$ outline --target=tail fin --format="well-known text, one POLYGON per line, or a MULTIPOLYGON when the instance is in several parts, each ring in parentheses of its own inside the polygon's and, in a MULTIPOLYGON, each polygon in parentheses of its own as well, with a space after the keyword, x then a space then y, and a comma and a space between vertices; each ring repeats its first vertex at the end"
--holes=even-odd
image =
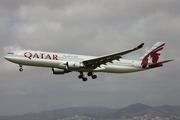
POLYGON ((148 51, 140 58, 142 61, 141 65, 142 65, 143 68, 146 68, 148 64, 153 64, 157 63, 162 49, 164 48, 165 44, 164 42, 158 42, 148 51))

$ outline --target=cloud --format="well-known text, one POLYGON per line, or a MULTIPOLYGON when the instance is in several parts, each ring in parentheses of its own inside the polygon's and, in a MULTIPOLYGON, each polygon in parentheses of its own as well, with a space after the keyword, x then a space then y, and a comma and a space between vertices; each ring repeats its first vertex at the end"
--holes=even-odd
POLYGON ((0 56, 0 61, 1 67, 0 74, 1 78, 0 91, 0 114, 6 115, 22 114, 32 112, 39 112, 45 110, 57 109, 66 107, 79 106, 100 106, 112 108, 121 108, 138 101, 153 106, 167 104, 179 105, 179 69, 178 65, 180 61, 179 47, 180 15, 179 0, 166 1, 162 0, 158 1, 154 0, 148 1, 139 0, 133 1, 119 0, 121 1, 111 0, 102 0, 98 1, 86 0, 88 1, 80 0, 76 1, 72 0, 61 1, 53 0, 39 0, 33 1, 23 0, 2 0, 0 6, 0 45, 1 49, 0 56), (142 49, 136 52, 123 56, 123 58, 137 59, 143 55, 149 48, 158 41, 165 41, 166 45, 162 53, 161 60, 170 59, 175 59, 175 61, 164 65, 164 67, 138 73, 124 74, 111 74, 97 73, 99 79, 93 80, 89 80, 85 83, 78 79, 78 73, 70 73, 63 75, 53 75, 51 69, 34 67, 23 66, 24 71, 20 74, 18 65, 6 61, 3 57, 6 53, 12 50, 27 49, 57 52, 81 54, 99 56, 112 53, 133 47, 143 42, 147 44, 142 49))

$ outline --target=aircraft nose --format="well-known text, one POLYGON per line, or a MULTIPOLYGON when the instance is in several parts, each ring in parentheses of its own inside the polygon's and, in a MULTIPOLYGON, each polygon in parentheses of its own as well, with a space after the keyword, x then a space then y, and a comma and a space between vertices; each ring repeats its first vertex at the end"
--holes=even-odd
POLYGON ((4 56, 5 59, 7 59, 7 56, 4 56))
POLYGON ((7 61, 9 58, 8 56, 4 56, 4 57, 7 61))

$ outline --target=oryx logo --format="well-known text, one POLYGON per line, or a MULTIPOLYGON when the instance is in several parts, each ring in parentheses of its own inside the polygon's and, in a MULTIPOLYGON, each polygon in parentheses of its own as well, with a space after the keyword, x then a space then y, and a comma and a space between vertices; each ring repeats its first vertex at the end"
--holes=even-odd
POLYGON ((146 68, 148 64, 148 63, 155 64, 153 63, 157 63, 158 60, 160 55, 160 51, 162 50, 164 45, 165 45, 165 43, 157 47, 150 52, 142 59, 142 63, 141 64, 143 68, 146 68))

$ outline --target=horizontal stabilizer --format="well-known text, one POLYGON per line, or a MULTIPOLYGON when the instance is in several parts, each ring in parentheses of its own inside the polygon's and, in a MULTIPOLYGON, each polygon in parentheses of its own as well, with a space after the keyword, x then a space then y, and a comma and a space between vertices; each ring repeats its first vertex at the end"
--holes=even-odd
POLYGON ((163 63, 166 63, 174 60, 166 60, 164 61, 159 62, 152 64, 148 65, 150 69, 151 68, 163 66, 163 63))

